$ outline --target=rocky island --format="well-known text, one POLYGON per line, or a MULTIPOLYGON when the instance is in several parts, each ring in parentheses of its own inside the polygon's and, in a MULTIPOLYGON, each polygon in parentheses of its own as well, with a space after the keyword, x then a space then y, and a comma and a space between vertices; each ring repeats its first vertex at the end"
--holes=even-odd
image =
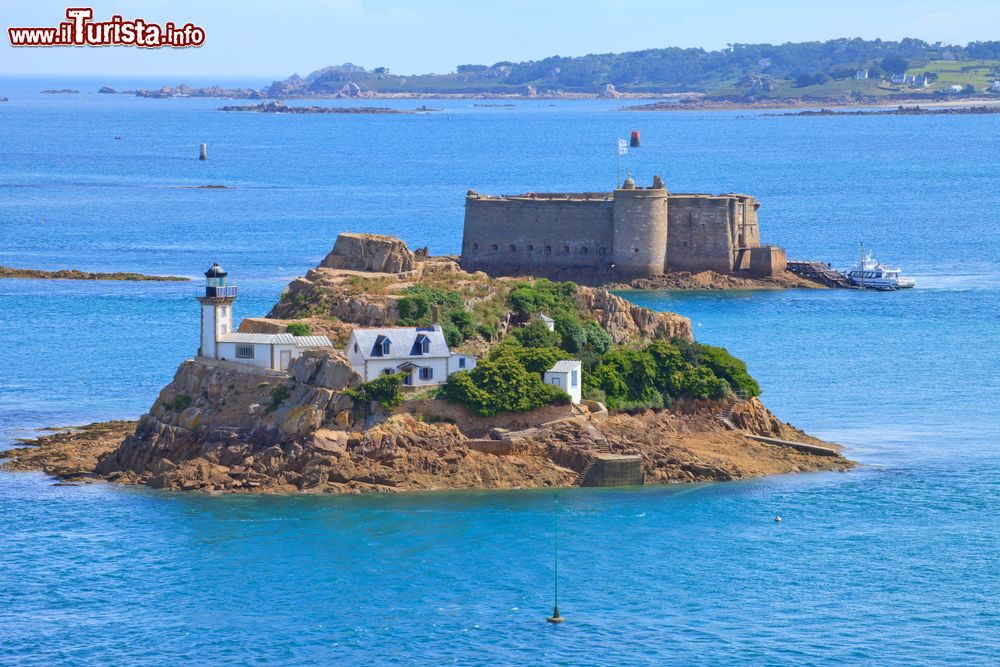
POLYGON ((424 107, 415 111, 395 109, 384 107, 332 107, 312 105, 308 106, 289 106, 280 101, 266 101, 255 105, 231 105, 220 107, 216 110, 226 112, 249 112, 275 114, 360 114, 365 115, 388 114, 410 114, 419 111, 424 112, 432 110, 424 107))
POLYGON ((21 269, 0 265, 0 279, 8 278, 57 280, 92 280, 115 281, 189 281, 187 277, 149 275, 131 272, 90 272, 73 269, 64 269, 52 271, 29 269, 21 269))
POLYGON ((244 319, 238 330, 243 334, 291 333, 327 336, 333 346, 307 350, 279 371, 199 355, 186 361, 138 422, 112 422, 48 435, 4 454, 8 470, 41 469, 70 481, 103 480, 162 488, 219 492, 361 493, 461 488, 520 488, 730 480, 778 473, 847 469, 853 465, 839 450, 775 418, 755 395, 760 391, 743 364, 721 349, 694 341, 688 318, 641 308, 603 289, 525 277, 496 277, 462 271, 455 257, 431 257, 390 237, 344 233, 321 264, 291 283, 267 317, 244 319), (365 380, 346 345, 366 326, 440 333, 452 349, 479 363, 434 387, 408 387, 406 371, 365 380), (574 402, 563 390, 542 382, 542 372, 562 358, 583 363, 583 399, 574 402))

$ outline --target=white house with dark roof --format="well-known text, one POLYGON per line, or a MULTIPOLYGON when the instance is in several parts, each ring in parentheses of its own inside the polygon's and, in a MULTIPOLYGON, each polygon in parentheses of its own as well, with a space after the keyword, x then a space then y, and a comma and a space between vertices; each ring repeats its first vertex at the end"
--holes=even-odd
POLYGON ((543 374, 544 383, 556 386, 564 390, 570 396, 572 404, 579 404, 582 397, 582 364, 580 360, 561 360, 543 374))
POLYGON ((427 327, 407 327, 356 329, 352 331, 346 351, 350 362, 355 371, 367 382, 380 376, 402 372, 406 373, 405 385, 412 386, 430 386, 444 384, 450 374, 463 370, 470 370, 476 366, 476 357, 451 352, 440 324, 427 327))
POLYGON ((275 334, 234 333, 232 325, 233 304, 237 296, 237 288, 227 284, 227 272, 216 263, 205 273, 206 282, 204 295, 199 295, 198 299, 201 304, 201 332, 198 355, 273 370, 287 370, 291 360, 299 356, 307 349, 332 347, 331 341, 325 336, 296 336, 287 333, 275 334))

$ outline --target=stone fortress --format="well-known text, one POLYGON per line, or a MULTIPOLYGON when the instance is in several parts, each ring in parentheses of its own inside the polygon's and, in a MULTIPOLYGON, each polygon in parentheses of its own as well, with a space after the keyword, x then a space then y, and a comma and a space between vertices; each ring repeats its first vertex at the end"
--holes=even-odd
POLYGON ((649 188, 637 187, 631 176, 614 192, 560 193, 530 193, 514 196, 488 196, 469 190, 466 200, 461 266, 466 271, 483 271, 492 275, 530 274, 589 283, 645 278, 667 273, 712 271, 756 278, 770 278, 786 271, 786 255, 781 247, 760 244, 756 198, 742 194, 671 194, 657 175, 649 188))

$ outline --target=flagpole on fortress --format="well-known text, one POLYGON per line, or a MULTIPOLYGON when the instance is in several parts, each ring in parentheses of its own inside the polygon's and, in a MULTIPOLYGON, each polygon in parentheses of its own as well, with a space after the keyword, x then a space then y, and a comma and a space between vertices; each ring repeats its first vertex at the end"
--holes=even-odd
POLYGON ((614 189, 620 187, 621 180, 620 177, 620 166, 621 156, 628 153, 628 144, 626 140, 622 138, 618 138, 616 156, 616 180, 614 189))

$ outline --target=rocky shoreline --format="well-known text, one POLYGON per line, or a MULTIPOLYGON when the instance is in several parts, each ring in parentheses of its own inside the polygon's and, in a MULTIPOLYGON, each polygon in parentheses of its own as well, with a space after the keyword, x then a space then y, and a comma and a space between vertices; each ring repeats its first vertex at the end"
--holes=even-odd
MULTIPOLYGON (((345 234, 319 266, 292 282, 267 317, 244 319, 238 330, 248 333, 285 331, 292 320, 334 340, 335 347, 308 351, 292 361, 287 374, 203 357, 186 360, 139 421, 96 424, 42 436, 1 455, 4 470, 40 470, 71 483, 101 480, 163 489, 225 493, 346 493, 423 491, 436 489, 560 487, 602 485, 626 468, 628 483, 674 483, 730 480, 793 472, 850 469, 854 464, 831 446, 775 418, 759 400, 732 396, 716 400, 678 397, 669 408, 608 411, 599 401, 545 405, 534 410, 482 417, 431 392, 409 396, 396 408, 359 400, 354 390, 362 382, 340 350, 354 326, 391 326, 400 320, 401 303, 415 288, 463 295, 467 307, 495 312, 524 278, 496 278, 463 272, 454 259, 411 252, 400 240, 382 236, 345 234)), ((603 330, 615 344, 631 346, 662 340, 693 342, 690 320, 676 314, 650 312, 602 289, 577 286, 572 307, 603 330)), ((491 344, 477 336, 452 349, 472 354, 486 354, 491 344)), ((509 314, 498 313, 500 330, 489 335, 497 340, 519 324, 509 314)))
POLYGON ((807 110, 777 114, 764 114, 773 117, 792 116, 815 117, 844 116, 879 116, 902 115, 984 115, 1000 113, 1000 106, 980 106, 933 108, 901 105, 894 109, 837 111, 826 108, 822 108, 818 110, 807 110))
POLYGON ((188 277, 168 276, 160 276, 148 275, 130 272, 115 272, 109 273, 80 271, 73 269, 65 269, 53 271, 15 268, 0 265, 0 279, 6 278, 54 280, 92 280, 115 281, 146 281, 173 282, 190 281, 188 277))
POLYGON ((720 290, 789 289, 828 289, 816 282, 787 271, 775 276, 763 278, 753 278, 720 273, 713 271, 704 271, 699 273, 677 272, 637 279, 627 283, 615 283, 605 284, 606 288, 618 291, 633 290, 675 290, 679 291, 720 290))

